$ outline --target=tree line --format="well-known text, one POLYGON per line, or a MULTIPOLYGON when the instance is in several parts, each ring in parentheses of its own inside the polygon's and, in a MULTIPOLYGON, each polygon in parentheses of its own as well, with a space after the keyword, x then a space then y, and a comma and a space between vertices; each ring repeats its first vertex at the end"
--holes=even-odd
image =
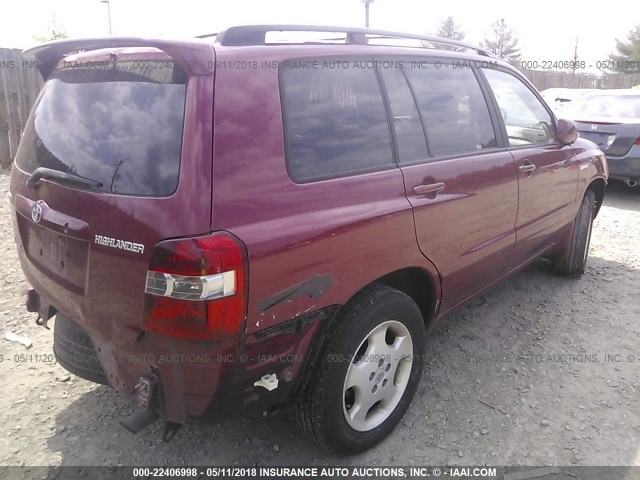
MULTIPOLYGON (((521 58, 520 49, 518 45, 519 39, 508 26, 504 18, 500 18, 492 24, 492 34, 480 42, 480 46, 502 59, 513 64, 518 64, 521 58)), ((616 40, 616 50, 609 55, 609 70, 618 73, 640 73, 638 66, 640 62, 640 25, 636 25, 628 34, 626 41, 616 40)), ((435 36, 460 41, 464 40, 465 34, 462 27, 450 16, 441 21, 435 36)), ((573 65, 572 70, 574 74, 580 58, 578 54, 578 39, 576 39, 572 61, 573 65)), ((457 46, 445 46, 440 48, 458 50, 457 46)))

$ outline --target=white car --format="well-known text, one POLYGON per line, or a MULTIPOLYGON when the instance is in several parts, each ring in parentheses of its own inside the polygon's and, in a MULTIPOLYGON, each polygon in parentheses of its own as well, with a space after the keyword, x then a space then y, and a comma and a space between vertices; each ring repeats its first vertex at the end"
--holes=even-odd
POLYGON ((554 111, 557 114, 569 103, 587 93, 597 90, 597 89, 567 88, 550 88, 540 92, 543 98, 546 102, 554 111))

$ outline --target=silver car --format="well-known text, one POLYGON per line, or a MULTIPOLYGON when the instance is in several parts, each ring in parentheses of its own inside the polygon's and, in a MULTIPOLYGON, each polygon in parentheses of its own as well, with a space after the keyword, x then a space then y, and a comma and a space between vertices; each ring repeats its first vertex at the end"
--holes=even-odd
POLYGON ((580 136, 594 142, 605 154, 608 160, 610 178, 622 180, 632 187, 640 184, 640 89, 612 89, 610 90, 599 90, 585 94, 570 104, 563 112, 563 116, 573 119, 576 123, 580 136))

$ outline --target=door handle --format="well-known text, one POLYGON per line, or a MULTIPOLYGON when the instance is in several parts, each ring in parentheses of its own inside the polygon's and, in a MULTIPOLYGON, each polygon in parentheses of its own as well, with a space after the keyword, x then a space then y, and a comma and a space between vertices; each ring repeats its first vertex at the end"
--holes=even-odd
POLYGON ((439 182, 441 183, 425 184, 418 185, 413 188, 414 194, 418 196, 424 196, 435 193, 436 194, 445 189, 445 183, 439 182))
POLYGON ((519 167, 519 168, 522 172, 529 173, 530 173, 536 170, 536 166, 533 164, 526 164, 519 167))

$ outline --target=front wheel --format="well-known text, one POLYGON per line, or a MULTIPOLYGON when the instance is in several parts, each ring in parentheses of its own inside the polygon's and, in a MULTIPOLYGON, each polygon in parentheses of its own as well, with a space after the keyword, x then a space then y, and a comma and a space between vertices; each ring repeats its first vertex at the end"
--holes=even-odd
POLYGON ((414 395, 422 374, 425 350, 425 329, 420 310, 412 299, 403 293, 385 286, 376 286, 364 291, 345 307, 331 336, 319 364, 302 393, 297 406, 298 420, 302 430, 323 446, 341 454, 359 453, 375 445, 390 433, 405 413, 414 395))
POLYGON ((560 275, 578 278, 584 273, 587 261, 595 211, 595 195, 593 191, 587 190, 573 225, 572 233, 569 250, 564 256, 556 259, 554 265, 556 270, 560 275))

